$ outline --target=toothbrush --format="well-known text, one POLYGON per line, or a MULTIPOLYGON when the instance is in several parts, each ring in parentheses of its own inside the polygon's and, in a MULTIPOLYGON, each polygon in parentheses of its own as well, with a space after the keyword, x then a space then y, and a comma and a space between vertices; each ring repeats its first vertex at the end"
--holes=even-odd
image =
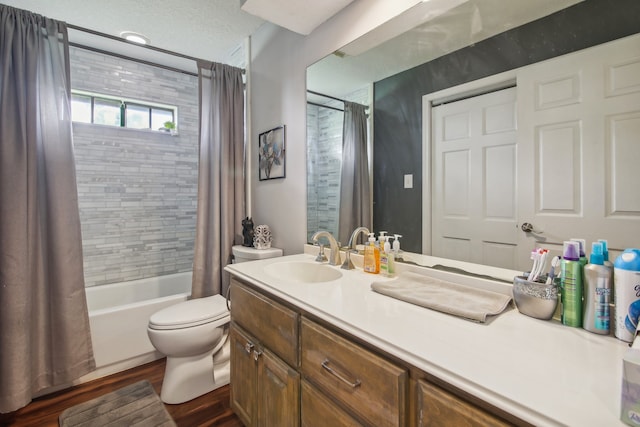
POLYGON ((540 254, 538 249, 535 249, 535 250, 531 252, 531 258, 533 261, 533 265, 529 274, 527 278, 528 281, 532 281, 533 277, 537 270, 540 259, 540 254))
POLYGON ((560 258, 559 256, 555 256, 552 260, 551 265, 551 269, 550 269, 546 282, 544 283, 548 285, 553 282, 555 275, 555 271, 559 265, 560 263, 560 258))
POLYGON ((531 280, 531 281, 536 282, 539 277, 542 273, 542 272, 546 270, 548 252, 549 251, 545 249, 541 249, 538 253, 539 253, 539 261, 536 269, 532 279, 531 280))

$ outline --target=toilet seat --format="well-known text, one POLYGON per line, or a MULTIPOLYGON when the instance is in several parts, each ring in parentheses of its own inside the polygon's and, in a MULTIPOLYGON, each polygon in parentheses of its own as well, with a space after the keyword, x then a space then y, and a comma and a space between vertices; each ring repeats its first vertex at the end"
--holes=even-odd
POLYGON ((149 328, 156 330, 170 330, 187 328, 207 324, 224 318, 229 316, 225 298, 220 295, 218 295, 190 300, 173 305, 163 309, 153 314, 149 320, 149 328))

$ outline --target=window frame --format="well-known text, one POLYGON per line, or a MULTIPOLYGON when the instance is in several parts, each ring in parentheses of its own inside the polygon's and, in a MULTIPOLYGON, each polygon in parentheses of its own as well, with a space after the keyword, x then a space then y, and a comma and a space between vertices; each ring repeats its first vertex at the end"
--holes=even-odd
POLYGON ((117 127, 135 130, 151 131, 160 132, 166 132, 162 130, 150 128, 153 122, 153 112, 156 111, 170 112, 173 119, 171 120, 175 125, 174 134, 177 130, 178 114, 178 107, 174 105, 165 104, 153 102, 143 101, 136 99, 120 97, 93 92, 73 89, 71 91, 72 99, 74 95, 90 98, 90 122, 80 121, 74 121, 72 109, 72 121, 76 123, 81 123, 104 126, 117 127), (95 100, 115 101, 120 103, 120 126, 95 122, 95 100), (148 109, 148 128, 131 127, 127 126, 126 111, 127 105, 141 107, 148 109))

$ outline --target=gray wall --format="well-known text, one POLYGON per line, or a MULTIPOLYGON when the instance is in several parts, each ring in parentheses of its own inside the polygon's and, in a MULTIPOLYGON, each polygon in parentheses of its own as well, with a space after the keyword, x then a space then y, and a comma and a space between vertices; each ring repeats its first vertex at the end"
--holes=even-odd
POLYGON ((73 127, 80 214, 83 239, 84 266, 86 287, 192 270, 197 191, 198 82, 196 77, 174 72, 76 48, 71 48, 71 84, 73 89, 89 91, 156 103, 178 106, 178 137, 155 131, 124 129, 106 126, 74 123, 73 127))
POLYGON ((562 11, 532 22, 375 83, 374 88, 374 137, 373 196, 374 230, 386 230, 403 235, 401 248, 413 252, 421 252, 423 227, 422 222, 422 97, 427 94, 599 44, 640 32, 640 0, 586 0, 562 11), (397 191, 404 174, 414 174, 414 189, 397 191))

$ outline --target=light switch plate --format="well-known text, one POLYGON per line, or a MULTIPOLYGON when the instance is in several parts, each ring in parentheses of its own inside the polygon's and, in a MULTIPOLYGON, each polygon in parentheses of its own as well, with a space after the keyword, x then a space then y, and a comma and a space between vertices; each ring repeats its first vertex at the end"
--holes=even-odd
POLYGON ((411 174, 405 174, 404 177, 404 187, 405 189, 409 189, 413 188, 413 175, 411 174))

